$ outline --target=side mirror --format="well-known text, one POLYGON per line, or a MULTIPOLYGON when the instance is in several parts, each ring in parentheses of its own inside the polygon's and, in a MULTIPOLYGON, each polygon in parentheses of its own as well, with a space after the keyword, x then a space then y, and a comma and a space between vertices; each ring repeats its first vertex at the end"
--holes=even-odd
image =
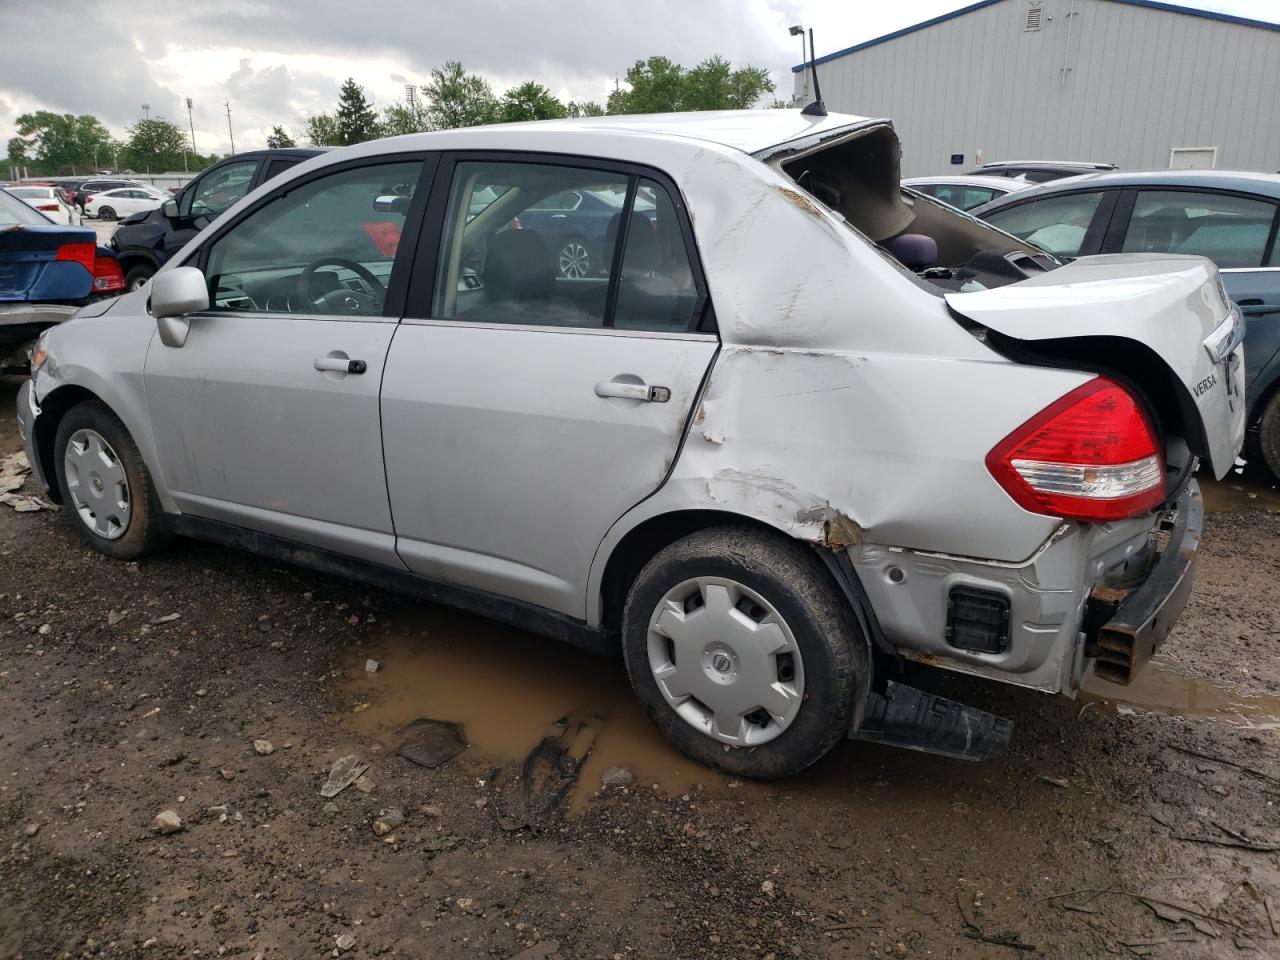
POLYGON ((164 201, 161 208, 163 216, 170 219, 177 219, 179 214, 177 201, 174 198, 164 201))
POLYGON ((151 313, 156 319, 161 341, 168 347, 180 347, 184 345, 189 331, 188 314, 208 309, 210 304, 207 283, 201 270, 194 267, 178 267, 158 272, 149 282, 151 313))

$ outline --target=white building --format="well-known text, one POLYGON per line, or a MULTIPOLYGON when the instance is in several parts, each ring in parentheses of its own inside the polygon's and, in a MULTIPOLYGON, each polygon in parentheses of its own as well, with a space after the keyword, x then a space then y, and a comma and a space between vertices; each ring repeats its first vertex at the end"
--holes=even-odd
MULTIPOLYGON (((1128 170, 1185 167, 1280 171, 1280 25, 1146 0, 983 0, 957 11, 817 59, 818 78, 828 110, 893 118, 903 145, 903 175, 928 175, 999 160, 1078 160, 1112 162, 1128 170)), ((793 67, 796 100, 811 98, 812 86, 806 67, 793 67)))

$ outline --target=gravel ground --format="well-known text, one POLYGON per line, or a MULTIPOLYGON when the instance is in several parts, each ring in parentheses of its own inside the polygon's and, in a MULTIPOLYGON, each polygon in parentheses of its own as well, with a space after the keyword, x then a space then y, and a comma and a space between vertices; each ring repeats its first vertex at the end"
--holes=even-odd
MULTIPOLYGON (((1270 706, 1280 694, 1280 515, 1242 491, 1236 508, 1210 515, 1196 597, 1152 674, 1197 695, 1154 711, 1054 698, 956 677, 926 680, 952 696, 1012 717, 1016 736, 1006 756, 979 765, 850 743, 801 778, 765 786, 682 770, 631 724, 620 664, 557 648, 482 621, 221 548, 186 541, 138 564, 117 564, 87 549, 57 511, 0 514, 0 775, 0 957, 510 957, 531 958, 1194 957, 1280 957, 1279 752, 1270 706), (483 747, 482 720, 536 744, 549 715, 540 694, 550 683, 596 717, 595 743, 638 774, 633 784, 601 789, 571 730, 527 759, 483 747), (407 713, 475 724, 471 749, 433 770, 393 755, 390 704, 407 713), (363 779, 328 801, 318 794, 333 760, 352 752, 371 764, 363 779), (375 834, 373 819, 393 809, 405 818, 386 837, 375 834), (152 818, 169 809, 181 820, 176 833, 155 833, 152 818)), ((18 447, 9 415, 0 418, 0 456, 18 447)), ((10 410, 17 384, 0 381, 0 409, 10 410)))

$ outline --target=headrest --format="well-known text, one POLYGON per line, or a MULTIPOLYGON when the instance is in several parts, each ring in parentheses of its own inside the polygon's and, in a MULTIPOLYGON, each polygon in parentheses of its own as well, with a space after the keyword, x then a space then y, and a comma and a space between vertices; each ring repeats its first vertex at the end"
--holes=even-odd
POLYGON ((932 237, 921 234, 904 233, 891 238, 883 243, 884 248, 908 269, 916 271, 935 266, 938 260, 938 244, 932 237))
POLYGON ((522 300, 551 298, 554 291, 554 274, 551 253, 546 241, 537 232, 526 229, 518 230, 512 229, 496 234, 489 242, 484 271, 484 281, 486 290, 491 298, 522 300))

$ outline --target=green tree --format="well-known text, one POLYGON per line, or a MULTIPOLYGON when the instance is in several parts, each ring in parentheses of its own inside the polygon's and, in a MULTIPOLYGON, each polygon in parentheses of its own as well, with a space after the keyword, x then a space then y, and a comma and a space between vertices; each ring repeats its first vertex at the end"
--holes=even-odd
POLYGON ((344 145, 350 145, 376 138, 380 135, 380 127, 377 114, 361 87, 352 78, 348 78, 340 88, 336 119, 340 143, 344 145))
POLYGON ((120 164, 136 171, 156 172, 180 169, 184 163, 184 157, 188 158, 188 143, 186 131, 161 117, 142 120, 126 129, 127 139, 119 152, 120 164))
POLYGON ((277 149, 297 146, 295 140, 291 137, 286 129, 280 125, 275 125, 267 139, 267 147, 271 149, 277 149))
POLYGON ((563 118, 568 116, 567 108, 560 100, 554 97, 546 87, 533 81, 529 81, 506 92, 500 101, 497 118, 501 122, 512 122, 563 118))
POLYGON ((38 112, 20 115, 16 121, 17 136, 8 142, 8 157, 11 162, 34 166, 42 172, 52 174, 90 169, 108 162, 109 156, 110 134, 100 121, 92 115, 59 114, 49 111, 38 112))
POLYGON ((574 118, 604 116, 606 110, 599 104, 593 101, 588 101, 578 102, 570 101, 566 106, 567 116, 574 118))
POLYGON ((424 108, 418 99, 406 101, 398 101, 384 109, 381 128, 383 136, 396 136, 426 131, 429 127, 424 108))
POLYGON ((755 106, 761 98, 776 89, 767 71, 750 65, 735 69, 729 61, 717 55, 709 58, 691 69, 686 69, 665 57, 657 56, 635 63, 626 73, 627 89, 616 90, 609 95, 607 109, 610 114, 630 113, 673 112, 692 110, 743 109, 755 106))
POLYGON ((307 117, 305 121, 305 135, 309 143, 314 146, 337 146, 342 144, 340 132, 337 121, 332 114, 323 113, 307 117))
POLYGON ((488 82, 479 75, 466 73, 460 61, 449 61, 441 68, 433 69, 430 82, 421 88, 426 103, 424 108, 429 129, 449 129, 479 125, 494 122, 498 112, 498 103, 488 82))

